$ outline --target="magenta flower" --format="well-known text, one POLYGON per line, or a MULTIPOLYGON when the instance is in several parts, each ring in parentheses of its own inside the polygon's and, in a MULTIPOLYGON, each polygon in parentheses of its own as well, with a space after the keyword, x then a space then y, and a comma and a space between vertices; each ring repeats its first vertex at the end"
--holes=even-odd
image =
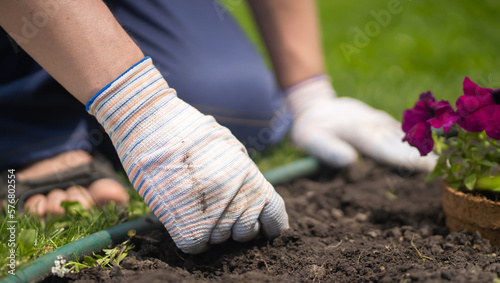
POLYGON ((464 129, 471 132, 480 132, 484 130, 489 137, 495 139, 500 139, 500 89, 492 90, 494 89, 484 88, 480 87, 474 83, 467 77, 466 77, 463 83, 463 87, 464 95, 460 96, 456 104, 457 112, 460 117, 458 124, 464 129))
POLYGON ((449 130, 453 124, 455 124, 459 118, 450 105, 448 101, 442 100, 436 103, 433 94, 429 91, 426 93, 422 93, 419 100, 416 103, 413 109, 408 109, 404 111, 403 118, 402 129, 406 134, 402 141, 408 141, 409 144, 417 148, 422 156, 427 155, 432 149, 434 145, 434 142, 432 138, 431 126, 437 129, 439 128, 443 128, 445 132, 449 130))

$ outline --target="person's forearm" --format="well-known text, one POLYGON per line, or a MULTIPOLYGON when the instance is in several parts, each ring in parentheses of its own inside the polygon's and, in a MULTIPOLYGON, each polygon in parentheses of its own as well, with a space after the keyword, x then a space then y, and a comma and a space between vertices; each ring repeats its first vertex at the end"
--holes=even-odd
POLYGON ((324 61, 322 52, 316 4, 314 0, 248 0, 267 47, 280 85, 285 88, 317 74, 324 72, 324 61))
POLYGON ((0 25, 14 40, 64 87, 81 102, 85 103, 101 89, 119 76, 135 63, 144 57, 140 50, 115 19, 105 4, 100 0, 71 1, 67 0, 26 0, 22 1, 6 0, 0 0, 0 25))

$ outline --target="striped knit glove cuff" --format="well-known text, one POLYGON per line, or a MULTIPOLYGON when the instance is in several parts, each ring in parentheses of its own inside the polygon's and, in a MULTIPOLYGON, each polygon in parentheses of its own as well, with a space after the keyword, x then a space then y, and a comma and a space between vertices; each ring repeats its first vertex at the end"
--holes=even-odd
POLYGON ((244 147, 227 129, 216 123, 213 117, 204 115, 177 97, 175 90, 170 88, 153 64, 150 58, 145 58, 97 94, 87 105, 88 111, 97 118, 110 137, 132 184, 158 218, 162 221, 177 246, 187 253, 199 253, 207 249, 210 244, 220 243, 231 237, 238 241, 246 241, 255 237, 261 226, 268 237, 274 237, 288 227, 288 219, 282 199, 265 179, 258 169, 248 156, 244 147))
POLYGON ((432 170, 435 164, 435 156, 421 157, 417 150, 402 141, 403 133, 401 129, 401 124, 388 114, 382 111, 375 109, 360 101, 349 97, 342 97, 338 98, 326 75, 317 75, 285 90, 286 97, 288 106, 294 114, 294 122, 291 134, 295 144, 311 154, 334 166, 345 166, 354 162, 359 152, 380 162, 397 167, 402 167, 406 170, 422 170, 427 171, 432 170))

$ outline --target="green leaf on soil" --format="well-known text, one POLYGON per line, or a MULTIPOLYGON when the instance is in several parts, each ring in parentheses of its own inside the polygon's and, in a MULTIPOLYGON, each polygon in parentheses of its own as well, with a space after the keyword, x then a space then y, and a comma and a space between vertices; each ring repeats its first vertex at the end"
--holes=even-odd
POLYGON ((391 191, 387 191, 385 194, 386 199, 390 201, 394 201, 397 200, 398 197, 392 192, 391 191))
POLYGON ((84 263, 90 266, 97 266, 97 264, 95 260, 91 257, 89 256, 85 256, 83 262, 84 260, 84 263))

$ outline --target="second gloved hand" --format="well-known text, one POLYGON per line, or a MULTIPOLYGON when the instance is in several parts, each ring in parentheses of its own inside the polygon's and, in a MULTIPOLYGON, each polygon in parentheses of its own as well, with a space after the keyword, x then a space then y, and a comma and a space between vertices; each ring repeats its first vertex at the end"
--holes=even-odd
POLYGON ((296 145, 325 162, 338 167, 349 165, 355 161, 359 152, 380 162, 396 167, 402 167, 406 170, 414 170, 431 171, 436 163, 436 158, 433 154, 422 158, 418 151, 402 141, 404 134, 401 128, 401 124, 385 112, 377 110, 358 100, 346 97, 338 98, 335 93, 327 76, 320 75, 304 81, 286 90, 287 102, 289 107, 294 114, 294 123, 292 129, 292 138, 296 145))
POLYGON ((216 123, 213 117, 204 115, 177 97, 175 91, 169 87, 150 59, 146 58, 134 66, 95 96, 87 105, 88 111, 95 116, 110 136, 130 180, 135 188, 155 214, 165 226, 177 246, 187 253, 200 253, 207 249, 209 245, 223 242, 231 237, 237 241, 247 241, 255 237, 261 228, 269 238, 278 236, 282 230, 288 228, 288 219, 282 199, 265 179, 248 155, 243 145, 225 128, 216 123))

